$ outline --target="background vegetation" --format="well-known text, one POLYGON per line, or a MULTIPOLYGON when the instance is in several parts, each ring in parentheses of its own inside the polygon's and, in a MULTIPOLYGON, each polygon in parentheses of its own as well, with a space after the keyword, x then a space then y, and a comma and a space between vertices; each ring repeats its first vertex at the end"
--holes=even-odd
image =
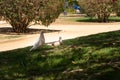
POLYGON ((87 14, 88 16, 92 17, 96 17, 97 19, 97 21, 102 22, 108 22, 109 21, 108 18, 109 18, 111 14, 117 14, 115 15, 119 16, 120 7, 119 9, 120 1, 118 0, 114 0, 116 1, 110 0, 79 0, 79 3, 83 12, 87 14))
POLYGON ((113 8, 115 13, 116 13, 117 16, 120 16, 120 0, 115 0, 113 7, 114 6, 114 8, 113 8))

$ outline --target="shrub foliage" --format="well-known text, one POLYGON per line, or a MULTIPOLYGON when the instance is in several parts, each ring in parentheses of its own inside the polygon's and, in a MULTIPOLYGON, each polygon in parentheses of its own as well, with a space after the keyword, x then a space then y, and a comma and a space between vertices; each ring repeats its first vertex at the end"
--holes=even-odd
POLYGON ((26 32, 28 27, 31 23, 32 22, 38 22, 46 26, 47 26, 54 21, 55 21, 55 20, 59 15, 62 12, 63 8, 63 0, 0 0, 0 16, 3 16, 7 22, 8 21, 10 23, 12 27, 15 32, 26 32))
POLYGON ((114 11, 118 17, 119 15, 120 17, 120 0, 116 0, 114 3, 114 11))
POLYGON ((83 0, 80 0, 80 4, 82 8, 83 8, 85 12, 88 16, 92 17, 96 16, 99 22, 107 22, 110 15, 113 11, 113 6, 114 2, 111 0, 85 0, 87 1, 83 0))

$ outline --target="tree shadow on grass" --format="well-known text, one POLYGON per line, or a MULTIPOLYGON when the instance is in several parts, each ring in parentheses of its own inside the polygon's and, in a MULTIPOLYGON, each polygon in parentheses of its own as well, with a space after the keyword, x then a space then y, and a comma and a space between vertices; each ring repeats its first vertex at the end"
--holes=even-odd
POLYGON ((30 47, 28 47, 23 49, 11 50, 13 51, 0 52, 0 79, 3 80, 25 80, 23 79, 30 80, 47 80, 45 79, 52 80, 118 80, 120 77, 120 73, 119 69, 120 63, 120 31, 111 31, 113 32, 103 33, 92 35, 81 37, 74 39, 63 41, 63 45, 56 47, 47 46, 45 45, 35 51, 31 52, 29 51, 30 47), (81 69, 83 69, 83 71, 78 71, 81 69))
POLYGON ((71 62, 67 59, 69 59, 67 55, 60 55, 59 52, 54 52, 54 48, 49 46, 44 46, 39 49, 33 52, 27 51, 31 48, 29 47, 23 49, 19 49, 11 51, 4 52, 0 52, 0 79, 3 80, 18 80, 16 79, 23 80, 23 79, 32 80, 39 79, 40 77, 40 80, 53 79, 51 80, 56 79, 58 80, 59 77, 58 77, 67 67, 68 69, 68 67, 71 62), (54 55, 52 54, 54 53, 54 55))
POLYGON ((85 36, 78 38, 64 41, 65 44, 68 45, 66 44, 70 45, 74 45, 89 46, 93 46, 101 48, 108 47, 119 47, 120 45, 120 36, 119 38, 120 34, 120 30, 116 31, 114 31, 102 33, 97 34, 93 35, 85 36))
POLYGON ((81 74, 81 75, 76 73, 74 75, 74 73, 67 77, 71 77, 75 78, 75 76, 80 76, 81 76, 81 78, 79 77, 78 80, 81 80, 82 77, 84 79, 82 80, 118 80, 120 77, 120 30, 116 31, 107 32, 98 34, 97 34, 86 36, 81 37, 74 39, 72 39, 64 41, 64 44, 67 45, 72 45, 70 46, 74 49, 73 54, 73 61, 78 65, 84 70, 85 70, 85 73, 81 74), (83 74, 87 74, 83 76, 82 76, 83 74))

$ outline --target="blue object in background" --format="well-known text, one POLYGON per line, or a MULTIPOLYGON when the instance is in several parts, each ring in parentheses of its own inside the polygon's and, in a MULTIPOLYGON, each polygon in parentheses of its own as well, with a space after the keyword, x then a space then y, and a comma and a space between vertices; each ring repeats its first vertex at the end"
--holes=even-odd
POLYGON ((77 10, 80 10, 80 7, 77 5, 73 4, 73 8, 77 10))

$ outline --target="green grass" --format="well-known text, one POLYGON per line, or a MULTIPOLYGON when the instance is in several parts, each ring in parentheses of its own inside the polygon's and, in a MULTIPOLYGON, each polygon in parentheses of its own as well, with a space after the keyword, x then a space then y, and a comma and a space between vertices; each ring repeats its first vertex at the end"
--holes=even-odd
POLYGON ((3 80, 119 80, 120 78, 120 31, 115 31, 113 32, 103 33, 87 36, 77 38, 64 41, 62 45, 57 47, 53 47, 44 45, 44 46, 40 48, 35 51, 30 52, 29 49, 32 47, 28 47, 21 49, 11 50, 13 51, 0 52, 0 79, 3 80))
POLYGON ((109 21, 120 22, 120 17, 116 17, 112 16, 114 17, 109 17, 109 21))
POLYGON ((78 18, 73 18, 69 19, 69 21, 80 22, 97 22, 97 19, 96 18, 84 17, 76 17, 78 18))
MULTIPOLYGON (((94 16, 93 18, 89 17, 76 17, 78 18, 73 18, 69 19, 69 21, 80 22, 98 22, 98 21, 94 16)), ((108 21, 109 19, 109 22, 120 22, 120 17, 109 17, 108 21)))

